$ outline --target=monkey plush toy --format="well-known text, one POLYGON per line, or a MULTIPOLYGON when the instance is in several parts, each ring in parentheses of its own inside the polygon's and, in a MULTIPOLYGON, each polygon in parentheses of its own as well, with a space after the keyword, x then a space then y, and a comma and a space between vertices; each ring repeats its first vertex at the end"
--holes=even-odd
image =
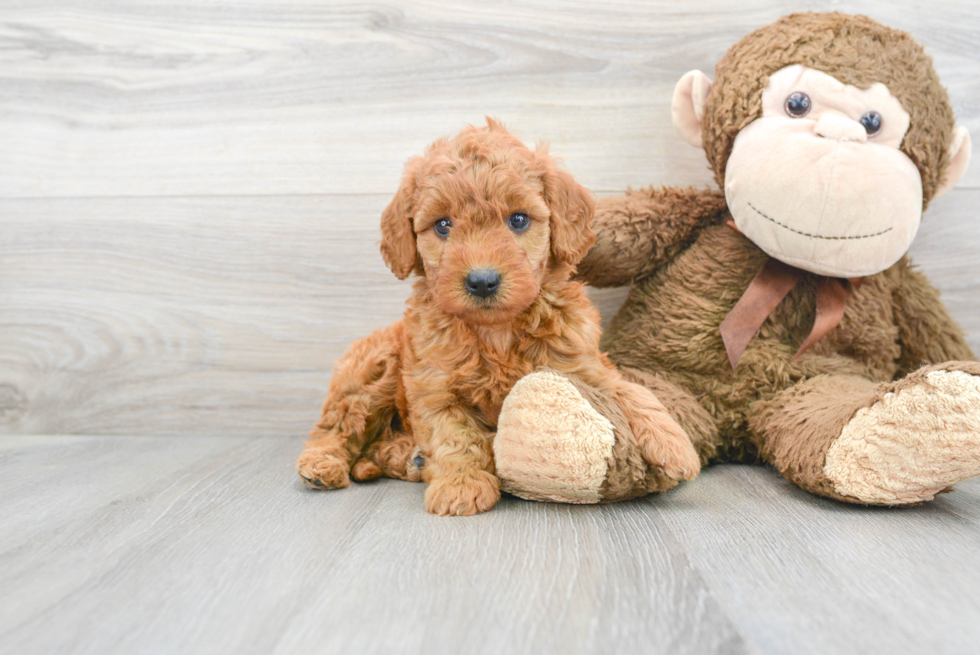
MULTIPOLYGON (((925 502, 958 482, 980 474, 980 366, 931 285, 905 256, 928 202, 950 189, 964 174, 971 150, 968 132, 955 124, 948 98, 927 55, 910 36, 858 15, 801 13, 787 16, 746 36, 719 61, 713 82, 699 71, 686 74, 677 85, 672 106, 674 123, 686 140, 703 148, 722 192, 674 188, 646 189, 599 201, 595 224, 597 243, 579 267, 578 276, 596 287, 633 285, 627 300, 603 338, 603 347, 627 377, 652 389, 688 434, 704 463, 761 460, 806 491, 848 502, 885 506, 925 502)), ((563 472, 548 461, 586 461, 590 456, 571 439, 562 442, 560 458, 547 443, 547 422, 535 421, 537 407, 560 412, 554 399, 518 385, 503 408, 495 446, 499 474, 509 490, 529 498, 564 499, 550 491, 563 472)), ((620 477, 617 488, 604 487, 600 501, 642 494, 644 486, 612 449, 595 465, 620 477)))

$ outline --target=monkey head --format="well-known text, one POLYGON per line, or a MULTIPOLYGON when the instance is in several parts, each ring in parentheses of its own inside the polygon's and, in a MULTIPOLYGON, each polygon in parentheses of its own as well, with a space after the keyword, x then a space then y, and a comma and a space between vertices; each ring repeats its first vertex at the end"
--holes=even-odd
POLYGON ((790 15, 745 37, 717 64, 715 82, 697 70, 686 74, 676 86, 672 106, 674 124, 687 141, 704 148, 738 229, 769 255, 786 263, 822 275, 851 278, 877 273, 893 265, 909 248, 928 202, 949 190, 964 174, 970 157, 970 138, 965 128, 956 127, 948 99, 929 58, 909 35, 883 26, 863 16, 805 13, 790 15))

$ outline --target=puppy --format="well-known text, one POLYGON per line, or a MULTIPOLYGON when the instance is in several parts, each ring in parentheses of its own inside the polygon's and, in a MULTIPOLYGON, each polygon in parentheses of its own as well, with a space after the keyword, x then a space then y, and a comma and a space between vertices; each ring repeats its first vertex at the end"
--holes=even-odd
POLYGON ((492 443, 503 400, 520 377, 547 366, 596 387, 622 409, 646 458, 677 479, 694 477, 700 468, 697 456, 686 437, 651 391, 625 381, 599 349, 600 321, 581 284, 568 278, 595 240, 590 225, 595 206, 592 195, 556 164, 543 147, 533 152, 490 118, 486 128, 469 127, 451 139, 437 140, 423 156, 408 161, 399 191, 383 213, 381 251, 386 263, 399 279, 418 274, 404 319, 355 343, 335 368, 321 419, 296 465, 300 476, 313 488, 337 488, 382 475, 426 482, 425 508, 438 515, 470 515, 492 509, 501 493, 492 455, 492 443))

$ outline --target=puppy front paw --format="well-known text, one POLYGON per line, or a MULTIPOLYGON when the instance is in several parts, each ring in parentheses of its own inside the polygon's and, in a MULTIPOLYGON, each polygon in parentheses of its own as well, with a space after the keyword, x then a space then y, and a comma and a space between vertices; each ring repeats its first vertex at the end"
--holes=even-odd
POLYGON ((351 482, 350 475, 350 463, 346 460, 321 449, 313 448, 308 448, 299 457, 296 464, 297 472, 306 485, 315 489, 337 489, 349 486, 351 482))
POLYGON ((496 476, 486 471, 477 470, 466 473, 436 477, 429 484, 425 494, 425 507, 428 512, 442 516, 468 516, 490 510, 500 498, 500 483, 496 476))

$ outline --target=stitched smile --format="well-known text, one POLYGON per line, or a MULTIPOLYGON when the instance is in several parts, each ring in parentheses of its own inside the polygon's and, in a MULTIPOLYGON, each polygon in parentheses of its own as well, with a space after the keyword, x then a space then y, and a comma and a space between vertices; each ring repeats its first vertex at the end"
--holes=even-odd
POLYGON ((882 235, 894 229, 891 227, 876 233, 863 235, 849 236, 829 236, 806 233, 788 226, 767 215, 754 206, 751 202, 748 202, 749 207, 761 216, 775 224, 787 230, 810 238, 830 240, 845 240, 864 239, 882 235))

